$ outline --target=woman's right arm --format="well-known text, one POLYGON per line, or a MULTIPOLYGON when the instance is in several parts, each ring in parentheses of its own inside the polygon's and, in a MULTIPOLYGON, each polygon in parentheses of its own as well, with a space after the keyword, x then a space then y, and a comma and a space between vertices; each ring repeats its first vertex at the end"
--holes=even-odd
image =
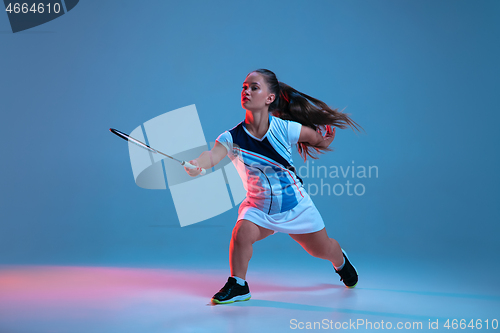
MULTIPOLYGON (((228 153, 226 148, 220 142, 216 141, 214 147, 209 151, 205 151, 196 159, 189 161, 189 163, 204 169, 208 169, 218 164, 228 153)), ((191 176, 194 177, 200 174, 201 171, 198 169, 190 169, 185 167, 186 172, 191 176)))

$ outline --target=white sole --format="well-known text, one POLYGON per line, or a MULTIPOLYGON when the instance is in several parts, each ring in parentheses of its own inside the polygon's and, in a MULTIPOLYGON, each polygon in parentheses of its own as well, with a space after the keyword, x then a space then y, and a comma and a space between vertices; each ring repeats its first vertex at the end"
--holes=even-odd
POLYGON ((251 294, 250 293, 246 293, 248 294, 236 296, 228 300, 224 301, 220 301, 212 299, 212 302, 220 304, 233 303, 231 302, 241 301, 245 301, 251 298, 251 294))

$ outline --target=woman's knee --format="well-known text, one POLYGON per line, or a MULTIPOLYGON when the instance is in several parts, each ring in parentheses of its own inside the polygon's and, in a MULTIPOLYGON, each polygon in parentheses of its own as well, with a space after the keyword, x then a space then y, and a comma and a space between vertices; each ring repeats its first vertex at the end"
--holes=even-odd
POLYGON ((317 258, 324 259, 328 257, 328 254, 329 252, 327 248, 317 247, 319 246, 312 246, 314 247, 306 248, 306 251, 311 255, 317 258))
POLYGON ((247 220, 239 220, 233 229, 232 237, 232 241, 241 244, 252 244, 259 240, 264 238, 273 233, 272 231, 261 227, 247 220))
POLYGON ((318 258, 331 260, 335 254, 336 252, 342 253, 340 247, 336 241, 336 240, 332 239, 328 239, 327 241, 320 243, 315 244, 308 249, 306 249, 311 255, 318 258), (337 247, 338 247, 338 251, 337 251, 337 247))
POLYGON ((232 242, 239 244, 253 244, 257 239, 258 234, 258 230, 256 226, 252 223, 248 221, 244 220, 239 220, 233 229, 232 236, 232 242))
POLYGON ((325 230, 323 230, 311 234, 295 235, 289 235, 295 240, 311 255, 315 257, 324 259, 330 257, 333 247, 333 240, 328 237, 325 230))

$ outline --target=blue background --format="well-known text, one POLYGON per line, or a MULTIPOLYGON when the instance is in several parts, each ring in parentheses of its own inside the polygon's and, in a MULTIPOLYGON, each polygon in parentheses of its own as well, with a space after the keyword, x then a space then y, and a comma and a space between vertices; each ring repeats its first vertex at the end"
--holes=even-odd
MULTIPOLYGON (((135 186, 126 144, 109 133, 110 126, 128 132, 153 117, 187 105, 196 104, 207 141, 214 141, 217 136, 245 118, 240 103, 240 87, 247 73, 256 68, 271 68, 280 80, 351 115, 367 132, 356 135, 350 130, 339 130, 332 147, 336 150, 321 157, 314 165, 378 166, 378 178, 362 180, 367 190, 363 196, 316 196, 312 198, 323 216, 330 236, 359 256, 373 256, 376 263, 383 263, 384 255, 438 262, 458 261, 470 266, 478 259, 498 262, 499 182, 498 80, 500 76, 499 1, 278 1, 237 2, 233 1, 81 1, 72 11, 55 20, 29 30, 13 34, 6 14, 0 14, 0 106, 2 130, 0 193, 0 264, 186 265, 201 264, 227 267, 228 245, 237 214, 236 208, 202 223, 181 229, 169 191, 145 190, 135 186)), ((256 244, 254 256, 280 259, 309 260, 307 254, 286 235, 278 234, 256 244)), ((296 167, 304 165, 295 151, 296 167)), ((312 177, 305 182, 320 183, 312 177)))

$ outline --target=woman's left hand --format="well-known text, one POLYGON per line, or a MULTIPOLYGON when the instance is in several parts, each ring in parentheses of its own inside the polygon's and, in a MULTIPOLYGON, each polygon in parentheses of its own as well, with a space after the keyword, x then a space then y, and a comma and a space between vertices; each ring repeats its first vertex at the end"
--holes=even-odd
POLYGON ((301 131, 298 142, 306 142, 310 145, 314 147, 321 148, 326 148, 330 145, 333 140, 335 136, 335 127, 331 125, 323 125, 316 128, 316 130, 310 127, 306 126, 302 126, 301 131), (327 129, 324 136, 321 130, 323 128, 327 129))
POLYGON ((323 142, 320 143, 320 146, 324 147, 328 147, 334 139, 335 137, 336 132, 336 128, 335 127, 331 125, 327 125, 326 128, 326 132, 324 136, 323 137, 323 142))

